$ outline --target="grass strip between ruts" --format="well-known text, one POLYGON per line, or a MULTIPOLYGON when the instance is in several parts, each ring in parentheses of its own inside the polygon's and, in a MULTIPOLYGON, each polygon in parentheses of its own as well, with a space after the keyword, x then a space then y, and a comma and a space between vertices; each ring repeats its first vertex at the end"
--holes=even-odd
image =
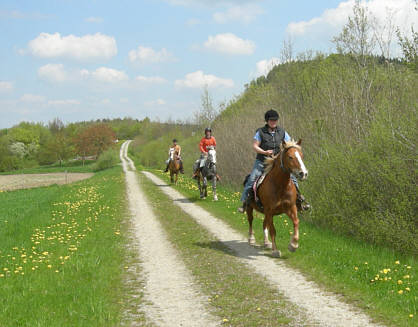
MULTIPOLYGON (((416 259, 412 256, 401 255, 392 250, 369 244, 322 229, 308 223, 301 216, 300 229, 300 247, 296 253, 289 253, 287 247, 293 228, 292 222, 288 217, 283 215, 275 218, 278 247, 282 252, 281 260, 290 266, 296 268, 309 279, 315 281, 326 290, 341 295, 341 299, 360 308, 375 320, 391 326, 416 326, 417 312, 416 304, 417 300, 417 270, 416 259)), ((233 228, 246 236, 248 232, 248 224, 246 215, 239 214, 235 209, 240 205, 238 192, 232 192, 218 184, 218 196, 220 201, 216 202, 212 201, 210 184, 208 199, 200 200, 196 182, 187 176, 179 176, 178 186, 172 186, 191 200, 227 223, 233 228)), ((258 242, 262 242, 263 238, 262 225, 262 214, 256 214, 254 224, 255 235, 258 242)), ((169 184, 169 175, 164 173, 160 170, 150 170, 165 181, 169 184)))
POLYGON ((223 324, 230 326, 246 326, 250 327, 259 326, 301 325, 309 326, 304 315, 296 310, 295 306, 284 300, 275 288, 244 264, 240 262, 230 250, 173 203, 169 197, 161 192, 158 187, 140 173, 139 179, 144 191, 149 199, 155 213, 167 234, 169 240, 175 247, 187 267, 199 285, 201 290, 207 297, 208 302, 223 324))

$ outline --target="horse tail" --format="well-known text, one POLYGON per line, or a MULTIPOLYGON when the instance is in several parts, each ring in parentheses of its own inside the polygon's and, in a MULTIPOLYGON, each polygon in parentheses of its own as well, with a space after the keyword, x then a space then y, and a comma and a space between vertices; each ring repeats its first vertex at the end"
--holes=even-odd
POLYGON ((243 186, 245 186, 250 176, 250 174, 248 174, 245 178, 243 184, 243 186))

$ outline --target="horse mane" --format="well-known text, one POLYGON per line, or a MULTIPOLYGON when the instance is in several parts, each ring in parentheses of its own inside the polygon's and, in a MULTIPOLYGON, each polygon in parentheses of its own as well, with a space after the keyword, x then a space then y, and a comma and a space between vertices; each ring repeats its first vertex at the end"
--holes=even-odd
POLYGON ((271 157, 266 157, 264 163, 265 163, 265 167, 264 172, 266 176, 273 168, 276 160, 279 156, 280 156, 282 152, 288 149, 293 147, 296 148, 301 151, 301 147, 297 144, 297 142, 292 139, 292 140, 286 142, 286 141, 280 145, 280 151, 278 154, 271 157))

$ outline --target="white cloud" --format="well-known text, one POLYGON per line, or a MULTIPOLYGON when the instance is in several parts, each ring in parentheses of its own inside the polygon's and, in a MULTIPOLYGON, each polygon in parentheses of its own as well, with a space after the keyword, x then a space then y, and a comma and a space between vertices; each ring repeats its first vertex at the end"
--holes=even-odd
POLYGON ((157 76, 142 76, 140 75, 136 77, 135 80, 141 83, 148 84, 162 84, 167 82, 167 80, 161 77, 157 76))
POLYGON ((208 40, 204 44, 205 48, 216 52, 223 53, 230 55, 249 55, 253 53, 255 49, 255 44, 251 41, 242 39, 231 33, 226 33, 224 34, 218 34, 214 36, 209 36, 208 40))
POLYGON ((32 103, 41 103, 45 102, 46 99, 45 96, 36 95, 30 94, 24 94, 20 99, 21 102, 32 103))
MULTIPOLYGON (((312 32, 328 34, 331 31, 339 31, 348 20, 348 18, 352 13, 352 9, 355 3, 355 0, 347 0, 339 4, 337 8, 326 9, 320 17, 315 17, 308 21, 291 22, 287 27, 286 31, 293 36, 301 36, 314 33, 312 32)), ((414 9, 415 5, 415 0, 370 0, 368 1, 361 1, 361 3, 366 5, 370 13, 376 17, 378 21, 385 22, 387 15, 387 10, 390 9, 395 11, 394 22, 395 26, 399 26, 403 29, 409 29, 412 24, 417 22, 417 14, 414 9)))
MULTIPOLYGON (((115 83, 125 81, 129 79, 125 72, 110 68, 104 67, 100 67, 91 73, 92 78, 98 81, 108 83, 115 83)), ((87 75, 87 70, 83 72, 87 75)))
POLYGON ((235 21, 247 24, 253 21, 260 15, 264 12, 260 6, 252 4, 244 5, 233 6, 229 8, 223 12, 217 12, 213 14, 214 21, 220 24, 230 23, 235 21))
POLYGON ((87 18, 86 17, 85 22, 94 23, 101 23, 103 22, 103 18, 99 17, 96 17, 92 16, 87 18))
POLYGON ((102 99, 100 103, 100 104, 107 105, 111 103, 111 100, 107 98, 103 99, 102 99))
POLYGON ((47 33, 41 33, 38 37, 30 41, 28 45, 29 51, 32 55, 43 58, 67 58, 77 60, 109 59, 117 54, 117 48, 115 39, 113 37, 98 33, 91 35, 90 34, 80 37, 72 35, 62 36, 58 33, 51 34, 47 33))
POLYGON ((171 61, 175 60, 174 56, 163 47, 159 52, 149 47, 139 46, 136 50, 129 51, 129 59, 131 62, 146 63, 155 63, 171 61))
POLYGON ((13 91, 14 87, 13 83, 8 81, 0 81, 0 93, 7 93, 13 91))
POLYGON ((159 106, 167 104, 165 103, 167 102, 163 99, 160 98, 155 100, 145 102, 144 104, 148 106, 154 106, 158 105, 159 106))
POLYGON ((259 61, 256 64, 256 68, 255 77, 264 76, 262 75, 267 76, 267 75, 274 67, 280 63, 280 59, 276 57, 272 57, 272 58, 259 61))
POLYGON ((69 77, 67 72, 64 69, 64 68, 63 64, 46 64, 48 65, 41 66, 38 70, 38 76, 42 79, 46 80, 50 82, 62 82, 68 80, 69 77))
POLYGON ((199 19, 193 18, 191 18, 187 20, 186 23, 187 26, 192 27, 197 25, 201 23, 199 19))
POLYGON ((218 77, 214 75, 209 75, 211 74, 206 75, 200 70, 187 74, 184 79, 175 81, 175 86, 179 87, 196 88, 202 88, 206 86, 210 88, 221 87, 230 88, 234 86, 234 83, 232 79, 226 79, 218 77))
POLYGON ((117 83, 129 80, 129 78, 125 72, 111 68, 105 67, 100 67, 93 71, 90 71, 86 69, 74 70, 67 71, 62 64, 46 64, 48 65, 41 66, 38 70, 38 76, 42 79, 52 83, 57 82, 70 82, 91 81, 95 81, 107 83, 117 83))
POLYGON ((50 100, 48 101, 48 105, 53 106, 59 106, 76 105, 80 105, 80 101, 73 99, 67 99, 63 100, 50 100))
POLYGON ((120 103, 129 103, 129 99, 127 98, 120 98, 120 103))

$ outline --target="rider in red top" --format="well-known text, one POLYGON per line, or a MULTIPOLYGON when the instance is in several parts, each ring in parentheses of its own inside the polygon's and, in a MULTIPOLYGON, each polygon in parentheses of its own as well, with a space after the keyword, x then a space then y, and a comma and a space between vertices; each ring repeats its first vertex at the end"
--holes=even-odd
POLYGON ((206 128, 205 131, 205 137, 202 138, 199 144, 199 148, 200 150, 203 154, 207 154, 209 145, 210 146, 212 146, 216 147, 216 141, 214 137, 212 136, 211 135, 211 130, 210 128, 206 128))
POLYGON ((215 138, 211 135, 212 133, 211 128, 206 128, 205 131, 205 135, 201 140, 199 144, 199 150, 201 151, 201 155, 200 157, 195 163, 193 167, 194 175, 193 173, 193 178, 195 178, 198 176, 199 170, 204 165, 205 159, 208 153, 208 146, 212 146, 216 147, 216 142, 215 138))

